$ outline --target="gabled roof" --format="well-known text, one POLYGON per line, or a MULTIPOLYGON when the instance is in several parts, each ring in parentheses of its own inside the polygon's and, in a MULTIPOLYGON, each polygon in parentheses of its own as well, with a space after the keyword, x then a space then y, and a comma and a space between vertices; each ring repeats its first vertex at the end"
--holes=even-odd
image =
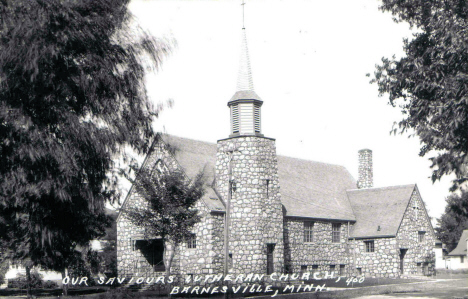
MULTIPOLYGON (((366 237, 395 236, 415 186, 411 185, 380 188, 350 190, 356 188, 356 182, 347 170, 342 166, 282 156, 278 156, 278 171, 281 199, 287 217, 295 217, 317 219, 356 221, 351 237, 361 238, 366 237), (381 230, 377 231, 379 225, 381 230)), ((214 179, 217 148, 216 144, 168 135, 164 135, 162 140, 174 148, 174 157, 189 177, 194 177, 200 170, 204 169, 207 185, 211 185, 214 179)), ((211 211, 225 212, 223 200, 218 197, 215 190, 209 186, 202 200, 211 211)))
POLYGON ((348 190, 347 194, 356 218, 356 222, 350 235, 351 238, 379 237, 390 236, 396 236, 398 230, 404 214, 409 203, 412 193, 415 188, 415 184, 410 185, 396 186, 381 188, 376 188, 348 190))
MULTIPOLYGON (((163 141, 171 146, 174 150, 174 156, 178 163, 184 170, 187 176, 191 178, 195 177, 201 170, 202 172, 203 170, 207 186, 211 186, 214 179, 214 174, 216 159, 217 146, 215 144, 183 138, 177 137, 170 135, 163 135, 163 141)), ((225 209, 223 204, 211 187, 207 187, 205 190, 206 192, 202 199, 210 210, 215 211, 224 211, 225 209)))
MULTIPOLYGON (((278 156, 278 169, 281 199, 288 216, 328 219, 355 220, 351 207, 347 198, 345 190, 356 186, 354 179, 344 167, 335 165, 281 156, 278 156)), ((189 177, 195 176, 199 170, 204 168, 209 182, 213 182, 217 148, 216 144, 173 136, 165 135, 162 139, 176 148, 174 156, 189 177)), ((205 199, 205 203, 213 210, 224 211, 224 206, 220 200, 209 200, 205 199)), ((208 188, 208 198, 217 198, 214 190, 208 188)))
POLYGON ((352 221, 356 220, 346 194, 346 189, 356 188, 356 182, 345 168, 341 166, 317 162, 282 156, 278 156, 278 169, 281 199, 286 211, 286 216, 305 217, 310 217, 320 219, 326 219, 347 220, 352 221))
POLYGON ((457 247, 447 255, 451 256, 467 256, 467 244, 468 234, 468 230, 464 230, 459 240, 457 247))

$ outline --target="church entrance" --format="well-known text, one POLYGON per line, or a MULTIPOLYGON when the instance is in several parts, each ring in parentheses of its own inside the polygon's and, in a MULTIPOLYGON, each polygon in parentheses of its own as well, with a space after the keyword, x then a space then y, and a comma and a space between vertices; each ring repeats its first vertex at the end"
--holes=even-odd
POLYGON ((404 257, 407 251, 407 249, 400 249, 400 273, 403 274, 404 272, 404 257))
POLYGON ((267 244, 267 275, 269 275, 273 273, 274 271, 274 262, 273 256, 275 245, 276 244, 267 244))
POLYGON ((140 250, 144 259, 151 267, 155 272, 161 272, 165 271, 165 268, 163 260, 164 246, 162 239, 154 239, 150 240, 136 240, 135 245, 135 249, 140 250))

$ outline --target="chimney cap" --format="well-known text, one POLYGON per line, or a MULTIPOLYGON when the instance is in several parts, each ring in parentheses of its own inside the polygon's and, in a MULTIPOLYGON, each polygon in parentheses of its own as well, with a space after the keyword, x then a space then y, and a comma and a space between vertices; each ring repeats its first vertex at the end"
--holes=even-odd
POLYGON ((359 152, 369 151, 372 152, 372 150, 367 148, 365 148, 358 151, 359 152))

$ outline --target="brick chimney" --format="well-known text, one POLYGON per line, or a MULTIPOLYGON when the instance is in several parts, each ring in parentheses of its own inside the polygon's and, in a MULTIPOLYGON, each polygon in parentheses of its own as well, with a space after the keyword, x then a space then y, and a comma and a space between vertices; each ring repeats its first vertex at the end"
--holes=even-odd
POLYGON ((373 175, 372 154, 372 150, 368 149, 361 149, 363 150, 359 150, 358 154, 359 158, 358 178, 357 185, 358 189, 370 188, 373 187, 373 175))

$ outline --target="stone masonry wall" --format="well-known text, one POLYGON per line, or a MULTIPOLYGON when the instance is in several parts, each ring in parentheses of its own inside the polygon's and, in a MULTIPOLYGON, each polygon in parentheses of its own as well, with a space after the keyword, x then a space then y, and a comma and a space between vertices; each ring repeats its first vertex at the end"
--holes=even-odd
POLYGON ((241 136, 218 141, 218 148, 216 168, 217 188, 225 201, 228 197, 229 179, 229 156, 227 152, 234 149, 232 164, 232 177, 235 183, 236 190, 232 192, 230 236, 230 252, 232 256, 232 273, 267 273, 267 244, 275 244, 273 253, 274 267, 274 272, 282 272, 284 263, 283 244, 283 216, 279 190, 275 141, 268 138, 254 136, 250 137, 241 136))
MULTIPOLYGON (((222 267, 220 263, 220 254, 222 254, 222 232, 224 224, 224 214, 220 213, 211 213, 202 200, 195 205, 202 217, 202 221, 196 224, 193 231, 196 236, 197 248, 187 248, 187 244, 183 243, 176 249, 176 253, 173 260, 171 273, 186 273, 197 274, 218 273, 222 267), (219 231, 221 229, 221 240, 219 231)), ((140 240, 144 239, 144 231, 130 222, 122 213, 117 220, 117 263, 119 276, 130 276, 151 277, 162 274, 159 272, 155 272, 140 250, 134 247, 135 240, 140 240)), ((180 166, 168 149, 164 142, 157 143, 145 163, 146 167, 153 167, 160 159, 169 171, 180 169, 180 166)), ((146 207, 146 202, 132 189, 125 203, 126 207, 133 206, 146 207)))
POLYGON ((197 237, 197 243, 196 248, 188 248, 186 243, 181 244, 178 248, 176 255, 177 257, 177 261, 173 270, 173 273, 184 274, 216 274, 222 273, 224 260, 223 249, 223 239, 224 217, 224 213, 210 213, 203 217, 201 222, 196 225, 194 232, 197 237))
POLYGON ((427 272, 426 274, 432 274, 435 268, 435 257, 433 249, 434 247, 436 238, 424 205, 419 192, 417 188, 415 188, 397 234, 397 240, 398 248, 403 249, 407 249, 404 259, 404 274, 411 275, 422 274, 422 267, 426 266, 427 272), (425 232, 422 242, 419 242, 419 232, 425 232))
POLYGON ((315 271, 331 271, 331 266, 335 267, 336 274, 338 275, 340 268, 344 266, 344 271, 343 275, 347 275, 351 274, 353 269, 348 242, 348 222, 341 222, 340 235, 340 243, 334 243, 332 237, 332 221, 313 221, 313 242, 304 242, 304 221, 311 221, 311 219, 299 219, 290 217, 286 217, 284 221, 285 264, 290 273, 298 273, 305 270, 310 272, 315 271))
POLYGON ((363 149, 358 152, 358 160, 359 164, 358 169, 358 178, 357 187, 360 189, 365 188, 369 188, 373 187, 373 170, 372 151, 368 149, 363 149))
POLYGON ((374 238, 370 239, 365 239, 351 240, 353 254, 356 259, 355 267, 360 269, 363 276, 370 277, 385 277, 394 278, 399 277, 399 255, 397 247, 397 242, 395 238, 374 238), (374 241, 374 252, 366 252, 366 241, 374 241))

